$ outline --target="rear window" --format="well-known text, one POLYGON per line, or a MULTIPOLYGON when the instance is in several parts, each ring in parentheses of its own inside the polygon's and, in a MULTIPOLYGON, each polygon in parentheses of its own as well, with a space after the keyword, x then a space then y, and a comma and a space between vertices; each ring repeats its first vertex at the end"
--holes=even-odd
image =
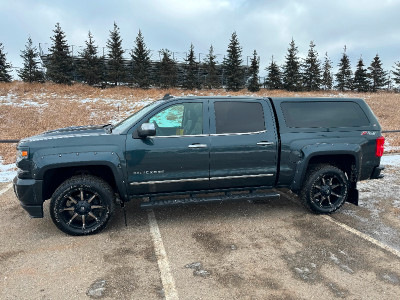
POLYGON ((322 101, 320 102, 283 102, 281 105, 285 120, 287 126, 297 128, 317 128, 321 127, 325 128, 346 127, 361 127, 371 125, 367 117, 359 105, 354 102, 332 102, 322 101))
POLYGON ((265 130, 264 114, 262 104, 257 102, 231 102, 217 101, 215 104, 216 126, 216 134, 233 133, 245 133, 256 132, 265 130))

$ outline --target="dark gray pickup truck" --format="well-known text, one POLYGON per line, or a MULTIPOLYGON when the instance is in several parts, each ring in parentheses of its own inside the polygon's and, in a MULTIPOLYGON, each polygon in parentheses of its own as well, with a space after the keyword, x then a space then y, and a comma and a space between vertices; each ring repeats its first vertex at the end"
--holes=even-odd
POLYGON ((384 139, 378 121, 366 103, 360 99, 303 98, 199 97, 180 98, 165 97, 149 105, 115 126, 111 125, 73 127, 49 131, 20 141, 17 160, 18 174, 14 181, 14 190, 23 208, 34 218, 43 217, 43 201, 51 198, 50 211, 52 219, 59 229, 71 235, 82 235, 96 233, 105 227, 113 212, 117 200, 121 205, 133 199, 140 199, 142 207, 151 207, 243 199, 262 199, 279 196, 273 188, 288 188, 298 194, 302 202, 312 211, 318 213, 332 213, 347 201, 358 205, 357 181, 380 178, 384 139))

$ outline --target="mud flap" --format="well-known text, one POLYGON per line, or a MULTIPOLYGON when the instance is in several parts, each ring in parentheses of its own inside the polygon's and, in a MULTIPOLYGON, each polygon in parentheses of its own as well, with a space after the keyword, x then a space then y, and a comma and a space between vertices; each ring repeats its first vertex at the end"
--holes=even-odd
POLYGON ((352 188, 354 189, 350 189, 348 195, 346 202, 348 202, 357 206, 358 206, 359 197, 359 193, 358 189, 352 188))

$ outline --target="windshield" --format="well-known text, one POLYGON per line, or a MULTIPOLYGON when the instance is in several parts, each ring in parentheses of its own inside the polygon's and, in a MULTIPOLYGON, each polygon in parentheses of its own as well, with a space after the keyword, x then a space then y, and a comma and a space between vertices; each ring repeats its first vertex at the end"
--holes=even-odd
POLYGON ((124 120, 116 124, 113 128, 113 133, 119 134, 127 130, 135 124, 144 116, 154 108, 160 104, 160 101, 156 101, 146 106, 130 116, 124 120))

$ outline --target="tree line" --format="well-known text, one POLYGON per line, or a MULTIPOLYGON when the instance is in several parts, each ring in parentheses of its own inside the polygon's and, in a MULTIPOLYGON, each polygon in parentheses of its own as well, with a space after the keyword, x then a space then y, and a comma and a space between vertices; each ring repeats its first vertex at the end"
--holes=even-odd
MULTIPOLYGON (((267 75, 264 81, 260 83, 259 76, 260 59, 255 49, 251 57, 249 66, 243 66, 242 51, 236 32, 233 32, 222 64, 217 63, 212 44, 203 62, 197 61, 193 44, 191 44, 184 63, 177 63, 172 56, 172 52, 167 49, 160 50, 161 60, 156 62, 150 59, 150 52, 145 43, 140 29, 133 48, 130 52, 130 60, 123 59, 125 52, 122 47, 122 40, 119 28, 115 22, 106 44, 108 51, 107 55, 100 55, 93 36, 90 31, 83 50, 75 58, 71 55, 65 33, 57 22, 51 38, 52 43, 48 55, 41 57, 37 49, 29 37, 24 50, 20 51, 23 59, 23 67, 16 72, 24 82, 41 82, 50 81, 61 84, 70 84, 74 81, 81 81, 91 85, 97 86, 125 84, 141 88, 159 87, 164 88, 179 87, 191 90, 198 89, 226 88, 227 90, 238 91, 244 88, 254 92, 263 87, 269 89, 281 89, 289 91, 312 91, 336 89, 340 91, 353 90, 360 92, 375 92, 388 86, 390 79, 387 72, 383 68, 378 53, 366 69, 362 56, 358 60, 354 74, 345 47, 338 65, 338 70, 334 75, 332 63, 326 52, 322 62, 312 40, 310 43, 307 58, 301 59, 298 55, 298 49, 293 38, 286 53, 284 65, 280 66, 275 61, 273 55, 270 64, 266 67, 267 75), (45 67, 45 72, 41 66, 41 58, 45 67)), ((3 45, 0 42, 0 81, 7 82, 12 80, 10 73, 11 65, 7 63, 3 45)), ((396 62, 392 72, 394 82, 400 85, 400 62, 396 62)))

